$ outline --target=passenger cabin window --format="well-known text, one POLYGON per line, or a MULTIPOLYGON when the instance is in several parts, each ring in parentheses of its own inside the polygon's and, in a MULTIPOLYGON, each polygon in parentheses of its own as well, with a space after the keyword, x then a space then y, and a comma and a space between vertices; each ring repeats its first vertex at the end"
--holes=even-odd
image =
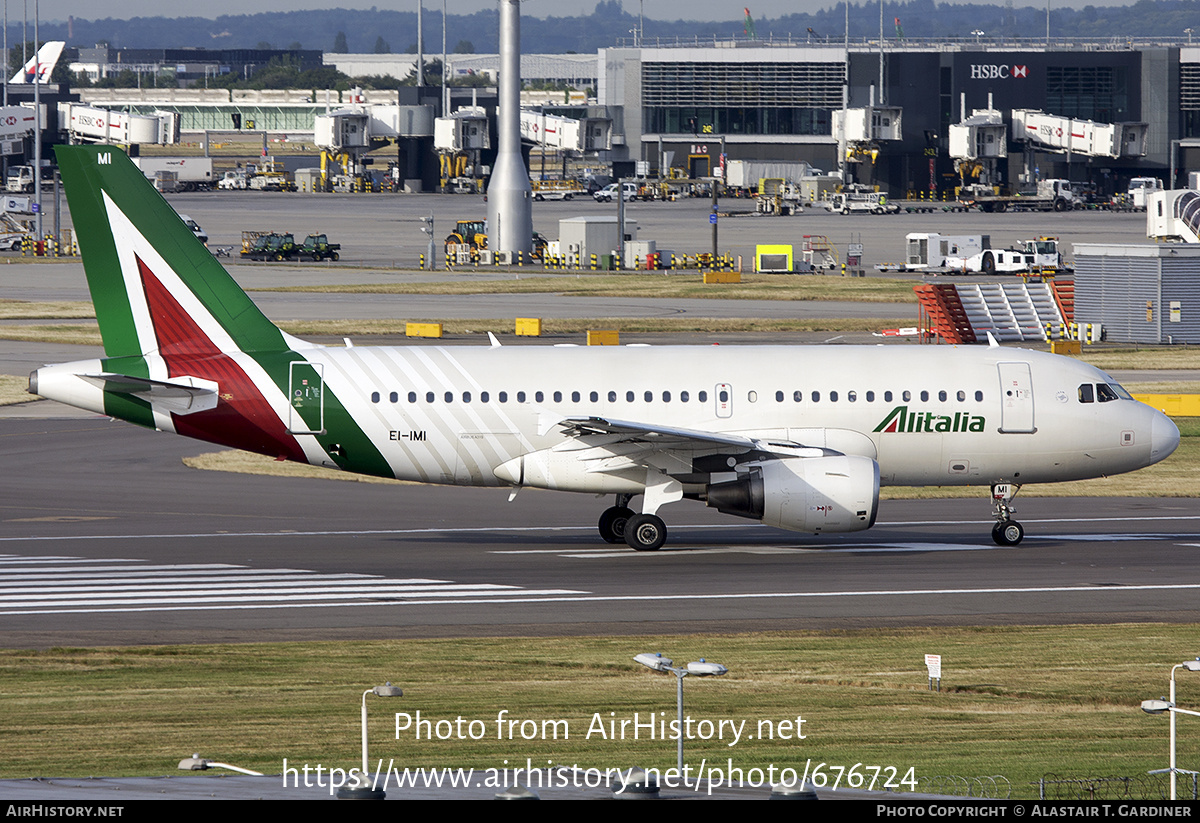
POLYGON ((526 403, 526 393, 523 391, 518 391, 517 396, 517 402, 522 403, 526 403))
POLYGON ((397 403, 399 399, 398 392, 391 392, 389 396, 390 403, 397 403))
POLYGON ((378 392, 373 392, 371 395, 371 401, 374 403, 379 403, 381 398, 380 393, 378 392))
POLYGON ((417 396, 416 392, 409 391, 407 398, 409 403, 417 403, 417 396))
POLYGON ((699 402, 703 403, 707 402, 707 392, 703 390, 698 392, 697 397, 699 402))

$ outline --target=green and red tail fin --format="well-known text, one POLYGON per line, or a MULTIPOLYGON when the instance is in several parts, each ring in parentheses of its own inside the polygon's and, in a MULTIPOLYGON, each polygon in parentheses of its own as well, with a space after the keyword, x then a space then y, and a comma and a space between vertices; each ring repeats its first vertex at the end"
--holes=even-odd
POLYGON ((258 308, 121 150, 110 146, 58 146, 56 153, 107 357, 148 355, 165 351, 282 351, 300 342, 283 334, 258 308))

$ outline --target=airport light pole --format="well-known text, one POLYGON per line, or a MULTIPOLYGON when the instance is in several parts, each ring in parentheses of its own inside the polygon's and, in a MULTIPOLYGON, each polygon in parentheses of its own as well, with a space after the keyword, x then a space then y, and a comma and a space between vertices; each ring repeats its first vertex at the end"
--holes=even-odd
POLYGON ((398 697, 403 695, 402 689, 394 686, 389 681, 382 685, 364 691, 361 700, 361 774, 358 785, 345 785, 338 789, 337 794, 338 799, 349 800, 385 800, 386 791, 366 779, 369 773, 368 756, 367 707, 366 700, 368 693, 383 697, 398 697))
POLYGON ((394 686, 388 681, 382 686, 377 686, 363 692, 361 703, 361 731, 362 753, 362 772, 364 776, 368 773, 368 744, 367 721, 367 707, 366 698, 368 694, 372 694, 383 697, 398 697, 403 695, 402 689, 394 686))
MULTIPOLYGON (((1182 709, 1176 705, 1176 687, 1175 672, 1181 668, 1194 672, 1200 672, 1200 659, 1186 661, 1172 667, 1170 681, 1169 700, 1147 700, 1142 702, 1141 709, 1148 714, 1160 714, 1166 711, 1169 715, 1169 761, 1170 787, 1170 800, 1176 800, 1177 775, 1180 771, 1191 774, 1196 774, 1196 772, 1178 769, 1176 757, 1176 714, 1180 713, 1200 717, 1200 712, 1182 709)), ((1161 769, 1150 773, 1162 773, 1161 769)))
POLYGON ((207 770, 213 768, 221 768, 252 776, 263 776, 263 773, 254 771, 228 764, 200 757, 199 753, 194 753, 191 757, 181 760, 178 765, 178 770, 197 771, 207 770))
POLYGON ((703 677, 725 675, 728 670, 724 665, 708 662, 703 658, 696 662, 689 663, 686 667, 675 667, 671 659, 663 657, 661 653, 642 653, 635 656, 635 661, 657 672, 674 674, 677 679, 677 770, 683 775, 683 747, 684 733, 683 710, 683 678, 688 676, 703 677))

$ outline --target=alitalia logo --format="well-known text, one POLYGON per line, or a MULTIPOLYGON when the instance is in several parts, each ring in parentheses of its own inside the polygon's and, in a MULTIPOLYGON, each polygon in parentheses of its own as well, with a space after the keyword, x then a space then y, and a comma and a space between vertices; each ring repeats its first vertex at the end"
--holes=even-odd
POLYGON ((875 433, 925 433, 948 432, 984 432, 986 419, 982 416, 973 416, 966 412, 956 412, 952 415, 938 415, 932 412, 909 411, 908 406, 899 406, 894 408, 874 430, 875 433))

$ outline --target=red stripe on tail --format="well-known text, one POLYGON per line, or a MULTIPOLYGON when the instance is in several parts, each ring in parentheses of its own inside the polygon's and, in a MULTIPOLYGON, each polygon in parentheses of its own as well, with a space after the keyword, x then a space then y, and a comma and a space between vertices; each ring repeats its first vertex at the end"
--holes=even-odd
POLYGON ((263 394, 234 358, 220 350, 141 259, 136 257, 159 351, 167 365, 170 377, 191 376, 217 382, 219 396, 216 408, 188 415, 172 414, 176 432, 182 435, 277 457, 281 456, 300 462, 308 462, 303 450, 281 421, 263 394))

